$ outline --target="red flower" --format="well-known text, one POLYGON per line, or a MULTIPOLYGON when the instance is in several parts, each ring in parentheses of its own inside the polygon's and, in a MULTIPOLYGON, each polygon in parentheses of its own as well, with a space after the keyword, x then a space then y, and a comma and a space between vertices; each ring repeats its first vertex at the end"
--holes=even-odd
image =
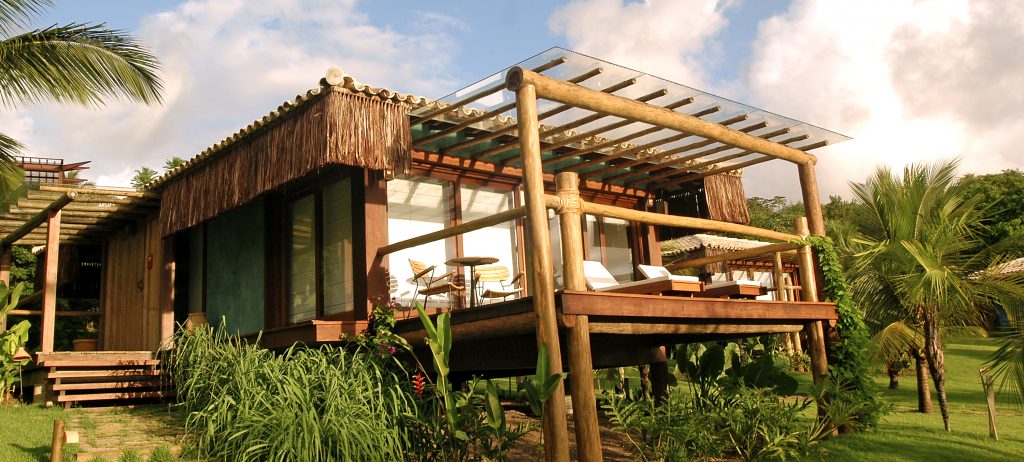
POLYGON ((413 379, 413 385, 414 391, 417 397, 421 397, 423 393, 426 383, 426 377, 420 373, 416 373, 413 379))

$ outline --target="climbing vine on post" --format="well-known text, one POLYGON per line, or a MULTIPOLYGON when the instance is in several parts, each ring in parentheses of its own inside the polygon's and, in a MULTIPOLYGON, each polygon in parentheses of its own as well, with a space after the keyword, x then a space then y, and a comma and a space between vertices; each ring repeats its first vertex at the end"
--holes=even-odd
POLYGON ((826 300, 835 303, 838 314, 837 328, 839 340, 828 350, 829 372, 828 378, 840 386, 847 396, 837 396, 831 398, 862 404, 863 413, 858 416, 859 426, 872 427, 876 425, 883 412, 883 407, 878 400, 876 386, 871 377, 868 352, 870 340, 870 334, 863 318, 863 312, 855 304, 846 279, 841 261, 832 240, 824 236, 809 236, 803 241, 814 249, 823 275, 823 287, 826 300))

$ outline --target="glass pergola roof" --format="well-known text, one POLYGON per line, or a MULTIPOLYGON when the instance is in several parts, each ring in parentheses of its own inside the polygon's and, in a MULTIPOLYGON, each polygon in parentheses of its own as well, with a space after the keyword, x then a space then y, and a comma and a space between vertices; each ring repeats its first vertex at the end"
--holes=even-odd
MULTIPOLYGON (((545 172, 576 171, 583 178, 643 189, 671 188, 709 174, 724 173, 773 159, 763 154, 748 151, 713 140, 540 99, 538 106, 545 172)), ((515 65, 554 78, 697 117, 758 137, 806 151, 850 139, 844 135, 592 57, 561 48, 552 48, 515 65)), ((440 99, 437 104, 418 108, 411 113, 413 144, 417 149, 511 166, 519 166, 519 152, 516 134, 515 94, 504 88, 505 77, 510 67, 440 99)))

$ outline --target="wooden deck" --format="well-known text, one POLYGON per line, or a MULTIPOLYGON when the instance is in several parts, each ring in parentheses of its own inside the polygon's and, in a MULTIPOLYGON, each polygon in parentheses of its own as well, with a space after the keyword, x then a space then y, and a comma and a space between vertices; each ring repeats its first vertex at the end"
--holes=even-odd
MULTIPOLYGON (((573 315, 588 315, 591 335, 591 348, 595 368, 626 366, 665 361, 662 345, 743 337, 754 335, 801 331, 808 322, 838 319, 833 303, 793 302, 662 296, 591 292, 559 291, 555 294, 560 334, 564 336, 573 315)), ((532 297, 452 312, 453 349, 451 354, 453 371, 491 376, 516 375, 531 370, 536 359, 535 318, 532 297)), ((423 340, 425 333, 418 318, 397 321, 395 332, 417 347, 417 355, 426 354, 423 340)))

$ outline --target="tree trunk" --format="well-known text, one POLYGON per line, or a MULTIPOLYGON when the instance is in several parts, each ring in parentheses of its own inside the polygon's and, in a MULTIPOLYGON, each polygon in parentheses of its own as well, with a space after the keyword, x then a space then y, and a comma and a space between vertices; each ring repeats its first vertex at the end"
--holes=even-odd
POLYGON ((637 366, 639 372, 640 380, 640 390, 642 396, 652 396, 652 389, 650 377, 651 366, 646 364, 637 366))
POLYGON ((919 410, 920 413, 931 413, 933 410, 928 374, 929 376, 928 367, 925 358, 920 349, 912 348, 909 352, 914 359, 916 372, 919 410))
POLYGON ((889 378, 889 384, 888 389, 893 390, 897 390, 899 386, 899 379, 900 371, 895 368, 895 363, 887 362, 886 367, 887 374, 889 378))
POLYGON ((950 427, 947 398, 944 385, 944 355, 941 337, 938 324, 936 319, 937 315, 933 307, 926 307, 924 311, 924 321, 925 353, 936 390, 940 409, 942 416, 945 430, 950 432, 950 427))

